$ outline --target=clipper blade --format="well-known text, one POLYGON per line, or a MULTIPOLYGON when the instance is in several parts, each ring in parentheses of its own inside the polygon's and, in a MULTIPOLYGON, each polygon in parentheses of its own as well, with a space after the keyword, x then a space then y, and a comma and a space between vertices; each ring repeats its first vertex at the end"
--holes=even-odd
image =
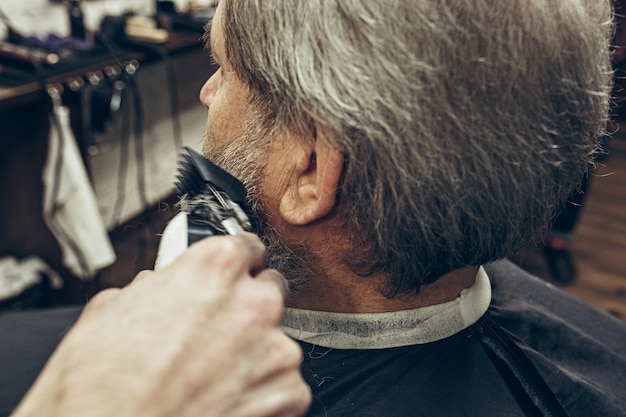
POLYGON ((191 197, 204 191, 206 183, 212 184, 216 189, 226 193, 231 199, 239 204, 246 204, 246 191, 240 181, 189 147, 184 147, 186 153, 182 154, 182 157, 178 171, 177 180, 175 184, 178 195, 181 196, 186 194, 191 197))
POLYGON ((181 206, 188 215, 189 231, 189 244, 198 239, 192 236, 192 228, 194 236, 222 234, 235 234, 241 231, 252 231, 251 212, 246 203, 246 192, 244 186, 237 179, 187 146, 180 162, 175 184, 177 194, 181 199, 181 206))

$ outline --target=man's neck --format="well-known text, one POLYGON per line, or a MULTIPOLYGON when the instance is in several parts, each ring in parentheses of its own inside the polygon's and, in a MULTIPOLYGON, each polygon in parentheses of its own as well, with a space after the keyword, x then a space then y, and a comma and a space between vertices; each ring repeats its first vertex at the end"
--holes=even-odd
POLYGON ((306 242, 310 253, 314 254, 312 267, 315 272, 314 276, 306 281, 303 286, 289 294, 286 301, 287 307, 311 310, 344 313, 376 313, 406 310, 444 303, 456 299, 465 288, 469 288, 476 280, 479 267, 467 267, 455 270, 441 277, 435 282, 421 288, 418 294, 400 295, 390 298, 384 296, 382 290, 387 287, 387 277, 381 274, 364 277, 356 274, 346 265, 341 255, 352 248, 353 243, 342 228, 344 223, 336 212, 317 223, 301 227, 294 227, 282 221, 273 209, 274 226, 280 233, 284 241, 295 241, 306 242))
POLYGON ((468 267, 450 272, 433 283, 423 287, 418 294, 404 295, 397 296, 391 299, 384 296, 380 291, 384 284, 385 276, 361 277, 354 274, 346 267, 336 267, 326 268, 324 272, 311 281, 303 288, 290 294, 287 299, 287 306, 297 308, 321 311, 349 313, 372 313, 397 311, 411 309, 444 303, 453 300, 459 296, 462 290, 471 286, 476 279, 479 267, 468 267))

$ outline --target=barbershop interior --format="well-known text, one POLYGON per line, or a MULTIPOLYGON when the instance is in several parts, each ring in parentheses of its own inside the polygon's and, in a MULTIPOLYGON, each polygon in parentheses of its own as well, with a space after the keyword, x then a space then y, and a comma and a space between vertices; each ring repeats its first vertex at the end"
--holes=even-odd
MULTIPOLYGON (((206 24, 213 16, 216 0, 3 0, 0 4, 0 250, 0 312, 84 303, 104 288, 126 286, 140 270, 153 269, 162 233, 169 221, 181 210, 176 186, 188 148, 201 152, 207 114, 197 95, 215 69, 202 39, 206 24)), ((626 320, 626 125, 626 111, 622 107, 626 74, 626 42, 618 21, 614 49, 615 89, 609 131, 589 177, 556 219, 553 228, 510 259, 541 279, 614 316, 626 320)))
POLYGON ((322 416, 619 416, 626 411, 626 75, 626 0, 574 0, 328 1, 287 2, 218 0, 0 0, 0 417, 133 415, 322 416))

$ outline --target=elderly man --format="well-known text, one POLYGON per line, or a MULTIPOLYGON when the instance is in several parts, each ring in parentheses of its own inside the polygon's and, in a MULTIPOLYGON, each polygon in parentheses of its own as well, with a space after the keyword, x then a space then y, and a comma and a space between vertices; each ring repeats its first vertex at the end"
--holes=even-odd
POLYGON ((502 259, 530 243, 586 173, 606 124, 611 78, 609 48, 611 13, 610 1, 574 0, 547 3, 539 0, 483 1, 275 1, 221 0, 206 39, 219 69, 204 85, 200 98, 208 108, 204 155, 244 182, 268 250, 267 263, 285 274, 292 288, 283 322, 286 333, 299 341, 305 353, 301 371, 315 394, 310 416, 505 415, 622 415, 626 410, 626 332, 624 324, 588 307, 526 274, 502 259))
MULTIPOLYGON (((611 77, 608 42, 612 31, 609 0, 565 0, 548 3, 542 0, 420 0, 299 1, 221 0, 206 38, 219 69, 202 88, 201 99, 209 109, 203 154, 244 182, 259 231, 267 246, 266 264, 284 273, 292 289, 286 300, 283 329, 303 347, 302 374, 314 394, 308 416, 622 416, 626 411, 626 325, 583 304, 501 260, 531 242, 586 173, 606 125, 611 77)), ((305 402, 284 395, 281 410, 268 391, 253 415, 295 415, 305 402)), ((236 343, 230 334, 228 346, 237 346, 247 367, 254 360, 270 372, 252 339, 265 334, 258 331, 236 343)), ((207 402, 188 410, 177 395, 183 415, 217 415, 207 402)), ((235 336, 247 333, 233 316, 233 306, 224 302, 222 317, 235 324, 235 336)), ((180 274, 204 275, 182 257, 174 264, 180 274)), ((250 268, 243 268, 247 290, 253 290, 250 268)), ((221 385, 219 380, 206 379, 208 393, 221 385)), ((189 248, 199 256, 205 240, 189 248)), ((235 307, 251 315, 240 298, 235 307)), ((155 394, 153 411, 163 399, 155 394)), ((268 359, 276 360, 276 352, 268 351, 268 359)), ((227 272, 230 262, 218 263, 227 272)))

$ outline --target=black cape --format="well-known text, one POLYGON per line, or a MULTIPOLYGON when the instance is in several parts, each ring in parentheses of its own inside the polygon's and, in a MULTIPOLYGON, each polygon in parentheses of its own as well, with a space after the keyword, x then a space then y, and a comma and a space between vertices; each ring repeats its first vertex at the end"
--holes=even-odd
POLYGON ((485 266, 492 285, 492 302, 486 314, 474 325, 446 339, 426 344, 375 350, 349 350, 331 349, 300 342, 304 353, 302 372, 313 392, 314 400, 307 416, 331 417, 336 416, 372 417, 391 416, 577 416, 583 417, 626 416, 626 324, 575 299, 550 285, 531 276, 506 260, 485 266))
POLYGON ((17 405, 31 385, 60 341, 75 321, 82 310, 82 306, 72 306, 59 308, 8 312, 0 313, 0 417, 7 417, 17 405))
MULTIPOLYGON (((473 326, 446 339, 427 344, 376 350, 345 350, 331 349, 300 342, 304 353, 302 372, 313 391, 314 401, 307 416, 377 417, 410 416, 579 416, 583 417, 626 416, 626 324, 581 302, 526 273, 506 260, 484 266, 491 280, 492 302, 486 314, 473 326)), ((32 383, 61 338, 80 313, 80 307, 1 314, 0 322, 0 417, 8 416, 32 383)))

